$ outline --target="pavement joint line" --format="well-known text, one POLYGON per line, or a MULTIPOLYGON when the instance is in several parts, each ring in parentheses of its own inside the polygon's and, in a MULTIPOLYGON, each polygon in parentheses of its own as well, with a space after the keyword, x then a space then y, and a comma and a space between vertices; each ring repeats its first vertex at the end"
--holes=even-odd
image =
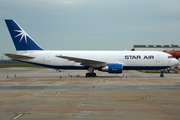
MULTIPOLYGON (((164 115, 144 115, 130 114, 122 114, 118 116, 139 116, 143 117, 141 116, 147 117, 151 117, 155 116, 158 117, 162 117, 171 118, 171 116, 164 115)), ((179 116, 172 116, 173 117, 180 118, 179 116)))
POLYGON ((93 88, 96 88, 101 79, 98 79, 97 83, 96 84, 93 88))
POLYGON ((180 85, 180 84, 173 82, 168 79, 165 79, 171 83, 175 83, 176 85, 180 85))
POLYGON ((139 75, 133 72, 132 73, 138 77, 143 79, 142 76, 139 75))
POLYGON ((73 113, 68 120, 72 119, 71 118, 75 113, 82 104, 88 97, 89 96, 91 95, 92 91, 91 89, 90 92, 87 96, 86 96, 84 100, 82 100, 82 101, 73 113))
POLYGON ((140 85, 133 79, 132 80, 136 85, 140 85))
POLYGON ((121 86, 115 85, 102 85, 104 86, 100 85, 104 83, 96 83, 96 85, 90 85, 86 86, 82 85, 77 85, 63 86, 65 85, 59 86, 0 86, 0 90, 11 90, 15 89, 18 90, 37 89, 42 90, 47 89, 95 89, 93 88, 98 89, 180 89, 180 85, 148 85, 150 86, 146 85, 119 85, 121 86))
POLYGON ((160 107, 172 120, 174 118, 160 105, 154 98, 150 96, 146 90, 142 90, 154 101, 154 103, 160 107))

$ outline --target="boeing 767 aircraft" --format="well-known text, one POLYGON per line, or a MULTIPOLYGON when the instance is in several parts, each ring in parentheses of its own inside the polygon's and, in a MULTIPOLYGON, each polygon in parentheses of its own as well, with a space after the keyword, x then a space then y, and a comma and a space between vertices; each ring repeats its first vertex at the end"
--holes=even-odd
MULTIPOLYGON (((17 54, 9 54, 11 53, 4 54, 13 60, 29 63, 46 67, 51 68, 57 69, 78 70, 82 70, 84 69, 89 71, 90 72, 86 73, 86 77, 95 77, 96 75, 97 74, 93 71, 95 70, 104 71, 104 72, 113 73, 122 73, 123 70, 146 70, 163 69, 168 68, 177 64, 178 64, 178 61, 169 54, 163 52, 151 51, 69 51, 61 51, 48 51, 43 49, 12 19, 6 19, 5 21, 16 49, 17 50, 17 54)), ((159 76, 163 77, 163 73, 159 76)))

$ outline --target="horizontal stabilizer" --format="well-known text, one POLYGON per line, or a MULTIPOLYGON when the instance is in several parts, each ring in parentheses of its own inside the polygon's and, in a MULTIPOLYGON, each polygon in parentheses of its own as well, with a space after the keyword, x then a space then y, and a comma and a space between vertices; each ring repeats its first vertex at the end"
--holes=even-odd
POLYGON ((12 54, 9 53, 5 54, 5 55, 12 59, 18 59, 19 61, 19 59, 23 60, 34 59, 36 57, 32 57, 23 55, 12 54))
POLYGON ((59 56, 57 55, 56 57, 67 59, 67 60, 81 63, 81 65, 85 66, 98 67, 103 67, 107 65, 107 63, 100 61, 93 60, 81 58, 72 57, 68 56, 64 56, 60 55, 59 56))

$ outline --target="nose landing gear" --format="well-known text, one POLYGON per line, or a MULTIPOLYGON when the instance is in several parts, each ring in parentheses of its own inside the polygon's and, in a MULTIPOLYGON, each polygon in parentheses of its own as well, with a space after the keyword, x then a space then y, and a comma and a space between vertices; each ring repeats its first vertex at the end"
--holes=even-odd
POLYGON ((164 77, 163 71, 161 71, 160 77, 164 77))

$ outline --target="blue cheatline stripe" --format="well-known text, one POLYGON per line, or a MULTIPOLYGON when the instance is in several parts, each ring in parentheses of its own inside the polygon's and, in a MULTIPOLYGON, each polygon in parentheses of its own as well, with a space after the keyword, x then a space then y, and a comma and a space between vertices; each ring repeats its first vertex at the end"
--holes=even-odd
MULTIPOLYGON (((83 70, 86 70, 90 67, 86 66, 63 66, 49 65, 37 63, 29 62, 19 60, 11 59, 13 60, 26 63, 37 65, 49 68, 59 69, 63 69, 76 70, 81 70, 79 69, 83 70)), ((123 70, 155 70, 168 68, 171 66, 123 66, 123 70)))
POLYGON ((123 70, 154 70, 163 69, 171 67, 172 66, 123 66, 123 70))

